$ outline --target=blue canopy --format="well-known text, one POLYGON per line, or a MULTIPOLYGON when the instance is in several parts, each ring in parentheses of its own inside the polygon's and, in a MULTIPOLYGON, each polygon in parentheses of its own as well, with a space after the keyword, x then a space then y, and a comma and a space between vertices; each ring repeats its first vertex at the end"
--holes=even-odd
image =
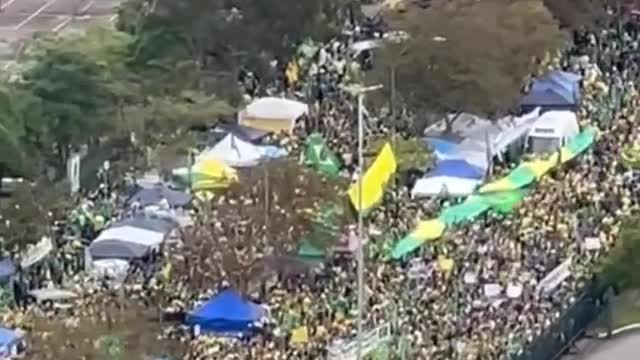
POLYGON ((9 258, 7 257, 1 260, 0 261, 0 280, 5 279, 15 274, 16 270, 14 262, 9 258))
POLYGON ((430 146, 434 149, 436 153, 448 154, 456 151, 457 145, 456 143, 441 139, 432 137, 427 137, 423 139, 426 144, 430 146))
POLYGON ((560 93, 557 89, 550 89, 548 88, 543 90, 538 90, 532 89, 528 94, 523 97, 521 104, 523 106, 542 106, 565 107, 572 107, 576 105, 575 99, 569 97, 565 94, 560 93))
POLYGON ((431 172, 427 174, 427 177, 442 176, 472 179, 482 179, 485 173, 482 169, 472 165, 466 161, 461 159, 452 159, 450 160, 445 160, 437 163, 435 168, 431 172))
POLYGON ((581 97, 580 82, 581 76, 571 73, 560 71, 553 71, 540 78, 535 80, 532 86, 531 92, 538 92, 548 90, 552 90, 563 96, 565 98, 571 100, 575 103, 577 103, 581 97))
POLYGON ((197 309, 188 315, 186 320, 187 324, 192 326, 199 325, 202 332, 213 332, 231 334, 235 334, 239 333, 244 334, 251 332, 252 323, 259 320, 263 316, 264 310, 260 305, 247 301, 239 294, 234 290, 228 289, 223 291, 209 300, 197 309))
POLYGON ((6 356, 10 354, 10 348, 19 343, 23 339, 23 335, 21 333, 11 329, 3 327, 0 327, 0 348, 4 349, 5 352, 0 351, 0 356, 6 356))

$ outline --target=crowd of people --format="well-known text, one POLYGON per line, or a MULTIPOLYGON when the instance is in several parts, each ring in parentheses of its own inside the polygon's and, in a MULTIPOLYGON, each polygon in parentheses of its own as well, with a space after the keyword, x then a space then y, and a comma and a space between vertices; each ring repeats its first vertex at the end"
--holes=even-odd
MULTIPOLYGON (((394 263, 383 258, 390 243, 381 238, 369 245, 366 276, 366 329, 393 321, 396 333, 409 341, 413 359, 497 359, 516 354, 544 333, 576 300, 580 293, 592 280, 597 259, 614 244, 621 216, 638 207, 634 196, 640 188, 619 162, 621 145, 640 141, 634 122, 638 103, 635 92, 637 54, 625 50, 637 45, 639 35, 634 25, 579 35, 589 41, 577 42, 572 54, 588 60, 586 64, 570 60, 567 53, 548 65, 579 71, 590 71, 583 84, 586 95, 579 116, 583 126, 592 125, 600 128, 596 144, 588 153, 553 171, 533 188, 513 215, 488 215, 480 221, 455 228, 441 240, 425 247, 410 261, 394 263), (555 268, 568 261, 571 275, 556 288, 549 291, 539 291, 540 281, 555 268), (576 231, 577 214, 588 214, 590 227, 576 231), (425 276, 412 281, 408 275, 412 269, 423 269, 425 276), (612 104, 612 92, 617 91, 617 102, 612 104), (492 285, 498 292, 491 294, 486 285, 492 285), (610 110, 602 115, 601 108, 610 110), (584 245, 587 237, 591 245, 584 245)), ((271 324, 258 336, 246 341, 205 338, 195 340, 189 359, 203 359, 213 355, 225 359, 299 359, 324 358, 335 339, 355 339, 356 265, 353 260, 332 259, 319 277, 300 276, 272 285, 254 299, 268 304, 273 318, 271 324), (303 344, 290 344, 292 330, 300 326, 308 328, 309 341, 303 344)), ((394 227, 401 234, 411 230, 417 220, 434 216, 439 207, 437 203, 417 204, 409 200, 407 194, 390 192, 385 202, 370 217, 369 229, 394 227), (391 210, 400 202, 399 217, 391 210)), ((345 146, 353 152, 353 141, 345 146)), ((327 115, 320 114, 333 120, 335 112, 327 115)))
MULTIPOLYGON (((434 217, 446 201, 420 202, 412 200, 404 187, 388 189, 383 202, 367 218, 365 329, 390 324, 403 349, 394 340, 389 357, 394 359, 410 353, 410 359, 498 359, 518 353, 548 329, 575 300, 594 275, 594 263, 614 244, 622 215, 636 208, 640 184, 618 160, 623 145, 640 142, 636 124, 637 97, 633 85, 639 80, 637 50, 640 34, 632 25, 576 35, 575 48, 548 64, 574 71, 597 68, 599 75, 585 77, 583 106, 579 115, 583 126, 591 125, 600 128, 594 147, 585 154, 556 169, 536 183, 513 215, 490 214, 481 219, 449 230, 444 238, 421 249, 409 259, 391 262, 389 254, 393 242, 411 230, 419 220, 434 217), (551 270, 568 261, 572 275, 550 292, 539 291, 540 282, 551 270), (612 105, 612 89, 619 91, 619 101, 612 105), (585 238, 596 239, 597 246, 585 246, 585 238), (588 221, 578 221, 576 214, 588 214, 588 221), (409 276, 417 270, 421 276, 409 276)), ((233 286, 269 309, 270 316, 256 336, 244 339, 204 336, 191 340, 185 359, 324 359, 337 340, 352 341, 356 335, 357 278, 356 263, 352 257, 332 257, 311 265, 291 257, 308 227, 309 216, 330 194, 341 195, 356 171, 355 105, 342 86, 357 79, 371 60, 370 55, 355 58, 349 48, 356 36, 347 41, 337 40, 325 45, 309 44, 299 52, 300 59, 280 67, 282 83, 278 90, 315 104, 313 111, 298 124, 291 137, 278 136, 270 139, 297 154, 308 134, 319 131, 344 164, 343 181, 336 184, 320 178, 310 180, 310 173, 284 162, 275 164, 274 174, 246 174, 243 181, 251 181, 250 187, 199 203, 196 223, 184 230, 178 248, 165 252, 151 269, 163 268, 162 277, 140 268, 144 285, 126 286, 124 292, 135 293, 146 303, 187 311, 223 287, 233 286), (292 333, 304 327, 306 340, 292 342, 292 333)), ((80 206, 57 236, 53 267, 34 269, 20 277, 18 294, 46 285, 47 280, 60 287, 77 280, 84 266, 84 242, 77 242, 78 237, 91 241, 105 225, 130 213, 116 185, 104 180, 98 192, 80 206)), ((384 115, 375 115, 372 110, 368 117, 370 134, 384 133, 384 115)), ((249 72, 241 79, 250 96, 256 96, 260 88, 257 76, 249 72)))

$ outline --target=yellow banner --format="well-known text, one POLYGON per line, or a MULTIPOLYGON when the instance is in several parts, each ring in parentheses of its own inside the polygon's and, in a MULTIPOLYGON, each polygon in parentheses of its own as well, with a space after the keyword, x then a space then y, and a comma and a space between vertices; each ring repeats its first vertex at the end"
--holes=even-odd
POLYGON ((348 192, 351 201, 355 209, 359 211, 368 211, 381 202, 384 192, 387 183, 397 170, 397 162, 390 144, 386 143, 371 166, 364 175, 362 181, 362 189, 363 195, 360 199, 359 188, 359 183, 352 184, 348 192))

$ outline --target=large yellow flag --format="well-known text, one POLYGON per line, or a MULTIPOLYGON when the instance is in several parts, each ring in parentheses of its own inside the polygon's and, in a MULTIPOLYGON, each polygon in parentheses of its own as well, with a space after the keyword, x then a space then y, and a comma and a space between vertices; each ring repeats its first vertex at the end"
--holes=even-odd
POLYGON ((358 181, 349 188, 349 196, 353 205, 356 210, 366 212, 370 210, 382 200, 385 188, 387 183, 397 170, 397 162, 390 144, 386 143, 383 147, 373 163, 365 173, 362 180, 362 197, 360 200, 359 187, 358 181))

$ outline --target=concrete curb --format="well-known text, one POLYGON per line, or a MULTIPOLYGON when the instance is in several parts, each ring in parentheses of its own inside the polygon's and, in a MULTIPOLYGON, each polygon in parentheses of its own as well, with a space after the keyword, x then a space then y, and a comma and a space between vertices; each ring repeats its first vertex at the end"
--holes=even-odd
MULTIPOLYGON (((615 336, 628 332, 636 330, 640 330, 640 323, 636 323, 628 325, 612 330, 611 335, 611 336, 615 336)), ((600 332, 596 334, 596 338, 602 339, 606 338, 609 334, 606 332, 600 332)))

